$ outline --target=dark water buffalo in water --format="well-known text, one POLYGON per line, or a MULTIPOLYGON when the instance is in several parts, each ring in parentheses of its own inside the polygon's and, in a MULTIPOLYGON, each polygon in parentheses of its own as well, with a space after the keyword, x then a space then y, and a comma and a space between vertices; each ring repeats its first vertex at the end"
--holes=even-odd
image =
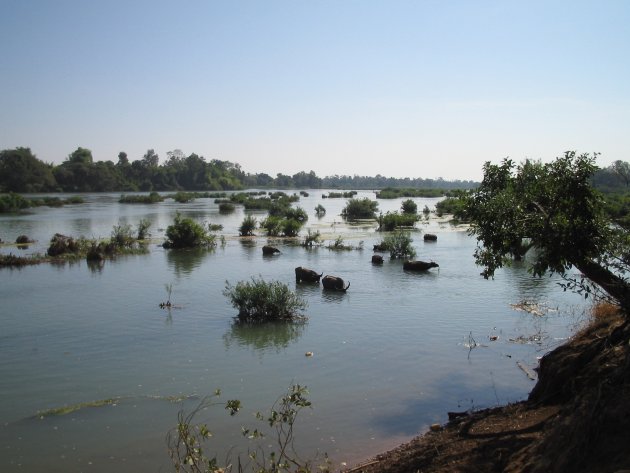
POLYGON ((430 234, 428 233, 423 236, 424 241, 437 241, 437 235, 433 234, 430 234))
POLYGON ((264 255, 272 255, 276 253, 280 253, 280 250, 277 248, 272 246, 266 245, 262 247, 263 256, 264 255))
POLYGON ((322 279, 322 283, 325 289, 341 291, 345 292, 350 286, 350 281, 344 289, 344 282, 342 278, 334 276, 327 275, 322 279))
POLYGON ((387 252, 388 250, 385 244, 383 243, 379 243, 381 244, 375 244, 373 247, 373 251, 378 252, 387 252))
POLYGON ((374 264, 383 264, 383 257, 380 255, 373 255, 371 259, 371 262, 374 264))
POLYGON ((439 267, 438 263, 433 262, 415 261, 405 261, 403 265, 403 270, 420 271, 425 271, 435 267, 439 267))
POLYGON ((301 267, 295 267, 296 282, 298 283, 303 281, 306 282, 312 282, 319 283, 321 277, 323 273, 319 274, 314 271, 313 270, 301 267))

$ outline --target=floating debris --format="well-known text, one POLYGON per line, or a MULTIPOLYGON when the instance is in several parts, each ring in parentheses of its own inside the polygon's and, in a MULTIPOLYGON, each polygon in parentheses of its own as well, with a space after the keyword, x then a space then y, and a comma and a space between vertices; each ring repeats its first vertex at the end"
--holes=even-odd
POLYGON ((541 317, 545 315, 550 312, 559 310, 556 308, 551 308, 546 305, 546 303, 538 303, 530 301, 522 301, 515 304, 510 304, 512 309, 529 313, 533 315, 541 317))

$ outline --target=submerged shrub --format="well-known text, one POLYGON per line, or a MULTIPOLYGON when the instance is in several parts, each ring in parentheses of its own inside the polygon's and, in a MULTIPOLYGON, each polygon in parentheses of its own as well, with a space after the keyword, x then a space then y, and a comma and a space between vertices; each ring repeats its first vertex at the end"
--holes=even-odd
POLYGON ((411 244, 413 240, 409 231, 399 230, 391 234, 386 236, 383 241, 384 246, 390 251, 391 258, 412 258, 417 254, 411 244))
POLYGON ((402 212, 405 214, 416 214, 417 212, 417 205, 412 199, 408 199, 404 201, 403 200, 401 207, 402 212))
POLYGON ((289 237, 293 237, 297 236, 302 226, 301 222, 292 218, 286 218, 282 220, 282 232, 285 236, 289 237))
POLYGON ((19 211, 30 207, 30 201, 20 195, 11 192, 11 193, 4 195, 0 195, 0 213, 14 213, 19 211))
POLYGON ((82 239, 75 240, 74 238, 57 233, 52 237, 47 253, 50 256, 58 256, 66 254, 78 254, 82 252, 87 245, 86 241, 82 239))
POLYGON ((215 236, 207 233, 204 227, 190 218, 183 218, 178 211, 175 217, 174 223, 167 227, 166 234, 167 240, 163 245, 164 248, 188 248, 208 246, 212 246, 216 245, 215 236))
POLYGON ((239 228, 239 232, 240 236, 252 236, 255 229, 256 229, 257 223, 256 218, 251 215, 247 215, 243 220, 239 228))
POLYGON ((144 240, 149 236, 148 229, 150 228, 151 224, 150 220, 146 219, 141 219, 137 227, 137 240, 144 240))
POLYGON ((268 236, 278 236, 282 229, 282 218, 275 216, 270 215, 266 218, 260 222, 260 228, 266 232, 268 236))
POLYGON ((278 281, 267 282, 260 278, 252 277, 251 281, 240 281, 234 287, 227 281, 223 294, 230 299, 232 306, 239 310, 238 316, 240 320, 251 322, 261 322, 275 320, 291 320, 304 317, 297 312, 306 309, 307 303, 303 298, 289 289, 287 285, 278 281))
POLYGON ((235 205, 230 202, 220 202, 219 205, 219 212, 223 214, 232 213, 235 209, 235 205))
POLYGON ((346 205, 341 214, 345 218, 350 220, 357 219, 372 219, 376 217, 376 212, 378 209, 378 203, 366 197, 365 198, 359 199, 352 198, 348 200, 346 205))
POLYGON ((400 227, 413 227, 420 218, 417 214, 413 214, 407 213, 400 214, 397 212, 388 212, 384 215, 380 215, 378 219, 379 225, 378 231, 392 231, 400 227))
POLYGON ((132 232, 132 228, 130 224, 120 224, 118 225, 114 225, 112 230, 111 237, 111 243, 117 247, 121 248, 130 247, 132 246, 135 240, 132 232))
POLYGON ((315 212, 317 216, 322 216, 326 213, 326 209, 320 204, 318 204, 315 208, 315 212))

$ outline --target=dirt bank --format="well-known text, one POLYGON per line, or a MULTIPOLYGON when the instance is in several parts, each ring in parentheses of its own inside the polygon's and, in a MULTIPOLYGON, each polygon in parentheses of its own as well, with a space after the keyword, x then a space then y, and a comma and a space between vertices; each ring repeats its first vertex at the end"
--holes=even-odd
POLYGON ((393 450, 380 455, 348 471, 354 473, 483 472, 616 472, 630 469, 630 324, 627 318, 612 310, 598 310, 595 314, 593 322, 569 341, 543 357, 539 369, 539 380, 527 401, 455 417, 438 431, 432 431, 393 450))

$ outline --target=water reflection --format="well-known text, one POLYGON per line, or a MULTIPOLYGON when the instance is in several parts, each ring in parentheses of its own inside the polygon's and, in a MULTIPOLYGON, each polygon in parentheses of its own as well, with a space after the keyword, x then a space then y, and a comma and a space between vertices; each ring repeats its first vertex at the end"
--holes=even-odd
POLYGON ((171 249, 166 252, 168 265, 175 273, 178 278, 184 276, 189 275, 202 264, 209 254, 214 252, 213 248, 196 248, 192 249, 171 249))
POLYGON ((274 322, 253 324, 249 323, 244 323, 237 320, 232 325, 229 331, 223 337, 226 348, 230 348, 234 343, 238 346, 248 346, 257 351, 265 351, 273 347, 278 352, 286 348, 302 336, 307 323, 306 321, 298 322, 274 322))

